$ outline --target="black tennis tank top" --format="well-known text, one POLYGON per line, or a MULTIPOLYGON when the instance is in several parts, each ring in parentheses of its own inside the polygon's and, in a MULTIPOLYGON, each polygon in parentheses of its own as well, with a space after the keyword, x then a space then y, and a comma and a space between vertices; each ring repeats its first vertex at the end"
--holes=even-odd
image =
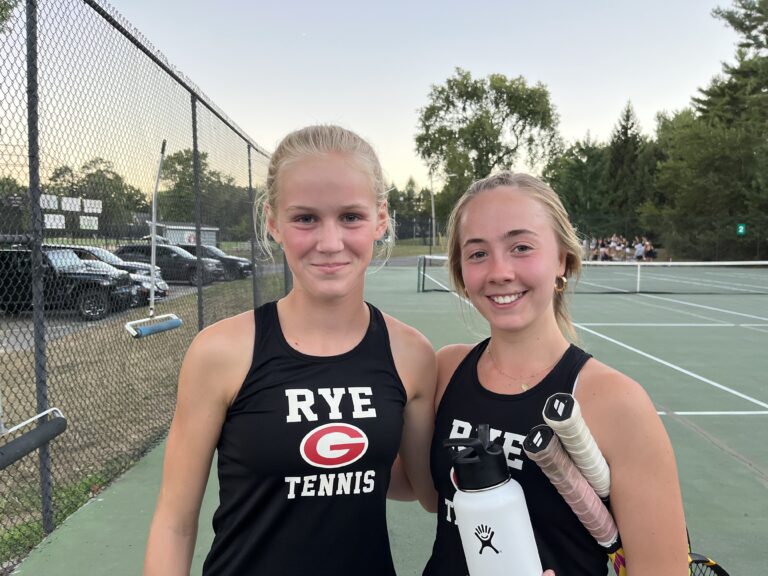
POLYGON ((527 458, 522 448, 523 440, 533 426, 543 423, 542 410, 548 397, 557 392, 572 392, 579 371, 591 356, 572 344, 557 364, 543 380, 527 391, 514 395, 497 394, 484 388, 478 379, 477 364, 488 344, 487 338, 471 350, 453 374, 438 408, 431 450, 431 468, 433 480, 439 495, 436 537, 431 558, 423 572, 424 576, 466 576, 468 572, 457 527, 452 502, 455 490, 448 475, 452 465, 450 451, 443 447, 443 440, 450 437, 464 437, 477 434, 477 424, 488 423, 492 430, 492 438, 501 435, 511 474, 521 485, 524 491, 543 568, 553 569, 558 576, 594 576, 607 574, 606 555, 536 464, 527 458))
POLYGON ((288 346, 279 324, 276 302, 260 306, 255 312, 256 334, 252 364, 241 388, 228 411, 217 446, 220 504, 213 518, 214 542, 203 567, 204 576, 361 576, 395 576, 386 526, 386 497, 392 465, 400 444, 406 393, 395 368, 383 314, 370 304, 370 324, 361 342, 347 353, 326 358, 305 355, 288 346))

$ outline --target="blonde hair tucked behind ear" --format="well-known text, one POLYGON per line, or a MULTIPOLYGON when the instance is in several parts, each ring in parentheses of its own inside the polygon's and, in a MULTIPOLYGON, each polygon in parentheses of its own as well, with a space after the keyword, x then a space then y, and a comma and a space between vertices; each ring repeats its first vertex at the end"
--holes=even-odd
MULTIPOLYGON (((466 296, 467 294, 462 275, 461 246, 459 223, 467 205, 473 198, 482 192, 500 187, 509 187, 517 189, 529 195, 543 205, 549 213, 561 252, 565 254, 565 275, 567 279, 573 278, 577 279, 581 271, 581 258, 582 250, 580 242, 561 200, 554 190, 541 180, 528 174, 504 171, 474 182, 460 198, 451 212, 448 227, 448 265, 452 283, 457 292, 466 296)), ((573 340, 577 339, 571 318, 565 292, 555 292, 555 279, 553 278, 553 289, 554 295, 553 306, 558 324, 563 334, 573 340)))
MULTIPOLYGON (((267 206, 274 215, 277 211, 277 199, 279 195, 281 173, 291 165, 308 157, 325 155, 335 153, 348 155, 359 169, 368 177, 378 208, 387 201, 388 191, 385 187, 382 169, 378 157, 370 144, 354 132, 335 125, 313 125, 292 132, 285 136, 271 156, 266 183, 266 189, 254 206, 254 221, 259 223, 258 235, 261 247, 265 254, 271 257, 271 251, 267 226, 267 206)), ((383 243, 378 256, 386 260, 390 256, 394 237, 393 221, 388 217, 386 236, 391 241, 383 243)))

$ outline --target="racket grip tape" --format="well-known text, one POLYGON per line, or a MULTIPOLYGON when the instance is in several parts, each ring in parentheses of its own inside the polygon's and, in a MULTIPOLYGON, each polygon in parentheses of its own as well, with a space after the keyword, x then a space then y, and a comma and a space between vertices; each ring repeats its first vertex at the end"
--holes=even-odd
POLYGON ((602 499, 608 498, 610 491, 610 470, 582 416, 579 404, 573 395, 566 393, 556 393, 547 400, 543 412, 544 422, 554 430, 563 446, 582 474, 602 499))
POLYGON ((599 544, 607 549, 613 549, 618 543, 618 530, 612 516, 605 505, 568 456, 554 431, 548 425, 538 425, 530 431, 523 443, 524 451, 530 459, 536 462, 582 523, 599 544))

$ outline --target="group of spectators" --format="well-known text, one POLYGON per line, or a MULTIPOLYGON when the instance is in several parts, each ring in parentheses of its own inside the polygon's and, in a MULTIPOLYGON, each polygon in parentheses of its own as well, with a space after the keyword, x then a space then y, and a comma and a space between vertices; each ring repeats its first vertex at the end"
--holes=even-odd
POLYGON ((614 234, 610 237, 601 238, 593 237, 589 240, 585 239, 584 244, 585 257, 594 261, 653 261, 657 257, 657 253, 651 241, 645 236, 640 237, 635 236, 631 243, 622 235, 614 234))

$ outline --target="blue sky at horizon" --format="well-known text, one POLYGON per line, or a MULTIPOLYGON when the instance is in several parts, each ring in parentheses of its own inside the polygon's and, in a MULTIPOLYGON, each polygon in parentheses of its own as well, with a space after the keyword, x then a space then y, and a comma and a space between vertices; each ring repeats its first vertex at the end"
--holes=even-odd
POLYGON ((477 77, 498 73, 546 84, 559 114, 561 135, 569 142, 587 135, 607 141, 624 105, 631 100, 644 133, 653 134, 657 113, 685 108, 699 87, 705 86, 735 54, 736 33, 711 15, 712 8, 729 5, 728 0, 649 0, 639 3, 594 0, 578 3, 553 0, 534 3, 517 0, 479 0, 473 4, 451 0, 352 2, 348 0, 261 2, 178 0, 111 0, 111 4, 204 93, 257 142, 271 151, 286 132, 310 123, 331 122, 351 128, 370 140, 378 151, 389 180, 402 187, 410 175, 420 184, 428 184, 426 168, 413 149, 419 108, 425 105, 431 85, 442 83, 459 66, 477 77))

